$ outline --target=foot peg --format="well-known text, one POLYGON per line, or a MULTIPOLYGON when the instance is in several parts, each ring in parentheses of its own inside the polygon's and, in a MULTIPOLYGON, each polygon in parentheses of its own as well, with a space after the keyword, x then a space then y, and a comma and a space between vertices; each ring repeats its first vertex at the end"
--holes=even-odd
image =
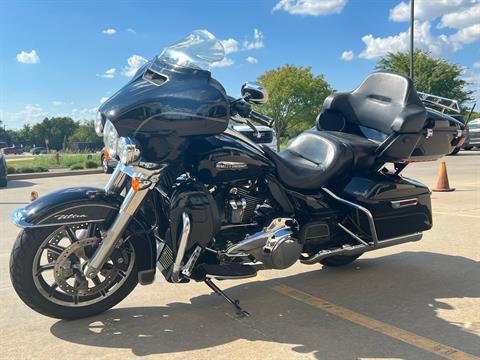
POLYGON ((246 278, 253 277, 257 275, 257 270, 253 267, 248 265, 234 264, 224 264, 220 265, 210 264, 203 264, 201 267, 204 272, 206 276, 220 280, 225 279, 241 279, 246 278))
POLYGON ((236 309, 236 314, 240 317, 247 317, 251 315, 246 311, 241 308, 239 300, 233 300, 214 284, 212 280, 208 278, 207 277, 204 281, 208 287, 212 289, 213 291, 224 299, 236 309))

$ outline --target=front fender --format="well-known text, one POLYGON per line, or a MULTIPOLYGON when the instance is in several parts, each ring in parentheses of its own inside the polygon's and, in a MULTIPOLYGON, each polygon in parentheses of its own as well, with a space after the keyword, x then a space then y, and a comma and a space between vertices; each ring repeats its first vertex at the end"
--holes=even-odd
MULTIPOLYGON (((117 213, 123 200, 121 196, 108 194, 102 189, 91 187, 73 187, 59 190, 48 194, 39 198, 23 208, 17 209, 12 215, 12 220, 15 225, 24 228, 54 227, 91 222, 109 224, 117 213)), ((141 211, 137 211, 136 215, 129 226, 133 233, 131 240, 135 250, 140 283, 144 284, 153 282, 156 266, 156 242, 151 226, 146 220, 141 211)))

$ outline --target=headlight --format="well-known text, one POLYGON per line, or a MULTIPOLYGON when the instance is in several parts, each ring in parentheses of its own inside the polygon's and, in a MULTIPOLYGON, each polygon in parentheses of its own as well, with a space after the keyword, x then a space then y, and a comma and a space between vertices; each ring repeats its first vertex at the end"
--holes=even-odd
POLYGON ((121 137, 118 142, 118 146, 117 149, 120 161, 125 164, 129 164, 134 162, 140 158, 140 152, 137 148, 134 140, 128 137, 121 137))
POLYGON ((118 133, 112 123, 108 120, 107 120, 104 127, 103 135, 104 143, 105 147, 109 154, 112 158, 117 156, 118 152, 118 145, 119 137, 118 133))
POLYGON ((102 136, 103 134, 103 117, 100 111, 98 111, 96 117, 94 126, 95 128, 96 133, 98 136, 102 136))

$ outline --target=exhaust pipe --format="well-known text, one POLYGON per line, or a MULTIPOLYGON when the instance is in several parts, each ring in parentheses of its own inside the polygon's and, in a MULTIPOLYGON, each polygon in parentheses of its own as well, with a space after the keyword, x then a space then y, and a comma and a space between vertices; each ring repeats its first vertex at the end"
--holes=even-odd
POLYGON ((412 234, 393 238, 381 241, 378 242, 376 246, 370 246, 362 244, 360 245, 345 245, 339 248, 326 250, 322 250, 312 256, 307 258, 305 257, 300 259, 301 263, 306 264, 314 264, 324 259, 332 256, 343 255, 355 255, 370 251, 393 246, 398 245, 404 243, 418 241, 423 237, 422 233, 416 233, 412 234))

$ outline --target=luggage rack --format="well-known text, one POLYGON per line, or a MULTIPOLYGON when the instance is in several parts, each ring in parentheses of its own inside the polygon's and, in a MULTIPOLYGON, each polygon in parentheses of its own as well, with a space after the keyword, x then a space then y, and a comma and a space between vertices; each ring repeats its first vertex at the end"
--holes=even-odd
POLYGON ((457 100, 447 98, 422 92, 417 92, 422 102, 426 105, 436 106, 442 110, 442 112, 448 111, 460 114, 461 112, 460 106, 457 100))

